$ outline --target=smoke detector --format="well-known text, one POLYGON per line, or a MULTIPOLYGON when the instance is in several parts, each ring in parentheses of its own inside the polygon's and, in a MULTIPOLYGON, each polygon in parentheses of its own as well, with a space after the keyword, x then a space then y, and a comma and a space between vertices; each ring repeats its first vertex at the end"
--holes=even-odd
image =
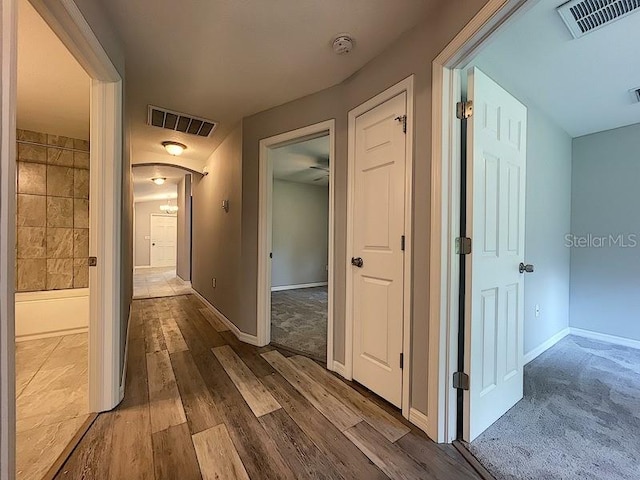
POLYGON ((353 48, 354 44, 352 38, 347 34, 340 34, 334 39, 333 44, 333 49, 335 53, 339 55, 348 54, 353 48))

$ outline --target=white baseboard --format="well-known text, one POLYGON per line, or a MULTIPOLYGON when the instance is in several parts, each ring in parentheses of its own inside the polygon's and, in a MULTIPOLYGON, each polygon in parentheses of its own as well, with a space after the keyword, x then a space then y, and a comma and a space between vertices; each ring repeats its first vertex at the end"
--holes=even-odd
POLYGON ((333 361, 332 367, 332 371, 333 371, 340 375, 344 378, 348 380, 351 380, 347 374, 345 365, 342 364, 337 361, 333 361))
POLYGON ((543 343, 529 352, 524 355, 524 364, 527 364, 536 358, 571 333, 571 329, 567 327, 553 336, 543 343))
POLYGON ((22 341, 88 332, 89 323, 89 288, 15 293, 15 329, 16 341, 22 341))
POLYGON ((410 408, 409 415, 409 421, 416 426, 426 433, 428 433, 429 427, 428 417, 423 413, 413 408, 410 408))
POLYGON ((120 402, 124 398, 125 390, 128 361, 129 337, 131 326, 131 306, 130 304, 129 311, 127 329, 125 342, 125 347, 123 367, 122 371, 120 387, 120 402))
POLYGON ((640 349, 640 341, 593 331, 578 328, 570 327, 570 334, 591 339, 623 346, 638 349, 640 349))
POLYGON ((139 265, 141 266, 136 266, 135 265, 134 270, 151 269, 153 267, 150 265, 139 265))
POLYGON ((292 285, 279 286, 275 286, 271 287, 271 292, 277 291, 281 291, 297 289, 311 288, 314 287, 328 286, 328 282, 317 282, 313 283, 309 283, 292 285))
POLYGON ((260 343, 256 335, 253 335, 240 331, 238 327, 232 322, 214 306, 204 297, 198 292, 194 289, 192 289, 193 293, 217 316, 228 326, 230 330, 240 341, 256 346, 265 346, 260 343))

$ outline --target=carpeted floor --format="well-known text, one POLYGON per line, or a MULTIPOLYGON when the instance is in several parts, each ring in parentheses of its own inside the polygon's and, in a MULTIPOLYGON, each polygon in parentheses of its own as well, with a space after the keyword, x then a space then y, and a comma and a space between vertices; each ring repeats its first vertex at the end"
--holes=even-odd
POLYGON ((327 287, 315 287, 309 288, 272 292, 272 307, 271 342, 299 353, 306 354, 318 360, 326 361, 327 319, 328 300, 327 295, 327 287))
POLYGON ((568 336, 525 367, 524 398, 470 445, 471 451, 498 479, 568 479, 619 480, 640 478, 640 350, 598 342, 575 336, 568 336))

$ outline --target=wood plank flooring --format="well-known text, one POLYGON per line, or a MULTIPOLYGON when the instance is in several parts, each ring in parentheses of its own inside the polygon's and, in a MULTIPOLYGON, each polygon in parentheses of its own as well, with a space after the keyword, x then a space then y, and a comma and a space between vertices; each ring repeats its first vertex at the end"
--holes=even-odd
POLYGON ((113 411, 101 414, 58 473, 57 479, 253 479, 345 479, 476 479, 480 478, 451 445, 435 445, 424 434, 404 420, 396 409, 358 385, 344 381, 311 360, 269 347, 257 348, 242 343, 193 295, 133 301, 125 400, 113 411))

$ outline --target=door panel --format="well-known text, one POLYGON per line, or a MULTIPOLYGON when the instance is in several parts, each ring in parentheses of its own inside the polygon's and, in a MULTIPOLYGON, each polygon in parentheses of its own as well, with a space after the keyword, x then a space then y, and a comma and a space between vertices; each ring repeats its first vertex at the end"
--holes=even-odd
POLYGON ((151 251, 150 255, 151 261, 151 266, 156 267, 176 266, 177 248, 177 217, 173 215, 151 215, 151 251))
POLYGON ((402 399, 402 372, 399 362, 402 349, 403 332, 404 256, 400 246, 404 228, 404 210, 406 157, 405 136, 402 125, 396 118, 406 114, 406 92, 395 97, 356 118, 355 127, 355 183, 353 218, 353 256, 363 258, 363 268, 353 267, 353 317, 354 325, 353 348, 353 378, 395 405, 400 407, 402 399))
POLYGON ((518 269, 524 253, 526 151, 526 107, 479 70, 474 68, 469 71, 468 84, 468 96, 474 105, 474 113, 467 123, 467 233, 474 241, 473 251, 467 258, 467 292, 465 350, 465 371, 470 375, 470 390, 464 394, 465 420, 464 436, 467 441, 473 440, 523 397, 523 278, 518 269))

